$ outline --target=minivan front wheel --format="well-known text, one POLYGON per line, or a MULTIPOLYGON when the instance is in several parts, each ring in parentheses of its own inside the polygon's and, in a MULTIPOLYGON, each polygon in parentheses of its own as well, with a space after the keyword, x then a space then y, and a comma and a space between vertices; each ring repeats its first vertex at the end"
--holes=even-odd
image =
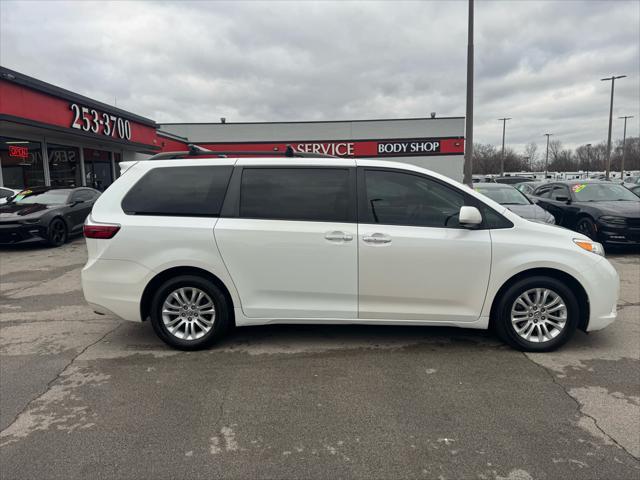
POLYGON ((184 275, 169 280, 160 286, 153 298, 151 309, 151 322, 156 333, 164 342, 173 347, 184 350, 195 350, 208 347, 224 335, 228 328, 230 321, 230 313, 225 296, 217 286, 203 277, 188 275, 184 275))
POLYGON ((509 287, 500 300, 496 313, 495 324, 497 332, 502 339, 513 347, 523 351, 538 352, 550 351, 556 349, 568 341, 575 331, 579 321, 579 309, 577 300, 573 292, 561 282, 552 277, 537 276, 522 279, 509 287))

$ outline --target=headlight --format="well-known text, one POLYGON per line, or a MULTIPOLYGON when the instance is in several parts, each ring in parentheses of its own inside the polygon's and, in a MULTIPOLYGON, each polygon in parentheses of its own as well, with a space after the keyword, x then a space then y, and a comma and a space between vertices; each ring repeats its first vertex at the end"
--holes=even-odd
POLYGON ((35 224, 39 222, 41 220, 38 218, 34 219, 26 219, 21 221, 20 223, 27 225, 35 224))
POLYGON ((600 222, 614 226, 622 226, 626 225, 626 220, 624 217, 614 216, 602 216, 598 218, 600 222))
POLYGON ((605 255, 603 246, 599 243, 588 240, 578 239, 573 239, 573 241, 576 245, 585 250, 598 255, 603 256, 605 255))

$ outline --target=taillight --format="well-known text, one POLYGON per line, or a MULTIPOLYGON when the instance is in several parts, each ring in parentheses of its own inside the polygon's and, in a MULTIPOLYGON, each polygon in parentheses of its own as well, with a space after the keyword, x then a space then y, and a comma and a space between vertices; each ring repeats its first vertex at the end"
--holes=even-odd
POLYGON ((120 225, 110 224, 98 224, 100 225, 92 224, 89 225, 85 224, 83 228, 84 235, 86 238, 103 239, 109 239, 115 236, 120 229, 120 225))

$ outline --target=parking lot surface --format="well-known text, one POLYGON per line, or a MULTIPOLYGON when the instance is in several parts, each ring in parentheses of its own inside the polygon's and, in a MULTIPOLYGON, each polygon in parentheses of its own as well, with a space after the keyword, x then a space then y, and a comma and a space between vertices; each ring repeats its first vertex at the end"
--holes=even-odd
POLYGON ((0 250, 0 475, 2 479, 169 478, 378 478, 499 479, 518 480, 573 478, 640 479, 640 256, 637 251, 610 255, 622 282, 618 321, 604 331, 587 334, 580 332, 560 352, 528 355, 507 348, 489 332, 423 327, 319 326, 244 327, 211 350, 185 353, 171 350, 157 339, 148 323, 134 324, 93 313, 83 300, 79 274, 86 258, 84 240, 78 239, 58 249, 34 248, 0 250))

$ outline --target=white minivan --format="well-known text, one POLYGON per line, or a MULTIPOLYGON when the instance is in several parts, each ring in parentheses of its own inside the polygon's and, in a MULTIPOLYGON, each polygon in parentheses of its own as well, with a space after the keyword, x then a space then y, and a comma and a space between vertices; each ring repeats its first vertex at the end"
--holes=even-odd
POLYGON ((587 331, 601 330, 615 319, 619 282, 617 272, 604 257, 601 245, 580 234, 562 228, 527 221, 484 196, 448 178, 416 166, 387 161, 354 159, 281 157, 243 159, 201 154, 198 158, 152 159, 135 163, 100 196, 84 228, 89 256, 81 275, 85 299, 96 311, 139 322, 149 319, 159 337, 173 347, 190 350, 206 347, 222 337, 230 327, 273 323, 437 325, 481 329, 494 328, 505 342, 525 351, 550 351, 565 343, 577 328, 587 331))

